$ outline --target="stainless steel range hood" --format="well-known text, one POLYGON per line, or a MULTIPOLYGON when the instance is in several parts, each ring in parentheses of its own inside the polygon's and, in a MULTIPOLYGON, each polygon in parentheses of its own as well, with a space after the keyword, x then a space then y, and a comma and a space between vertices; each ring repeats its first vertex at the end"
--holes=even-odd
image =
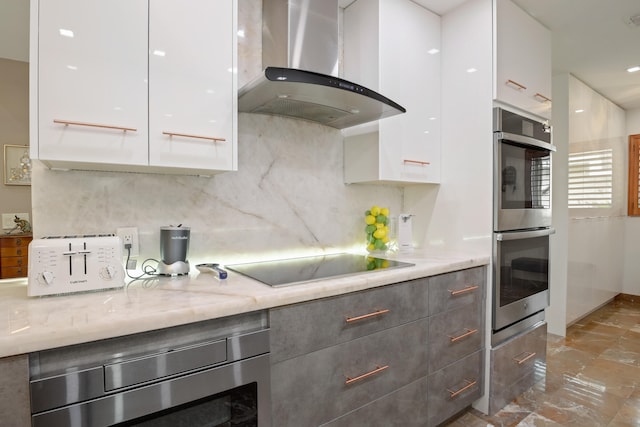
POLYGON ((266 68, 262 74, 239 90, 239 111, 244 112, 285 116, 312 121, 336 128, 341 129, 373 121, 406 112, 403 107, 373 90, 337 77, 338 67, 338 0, 263 0, 263 64, 266 68))

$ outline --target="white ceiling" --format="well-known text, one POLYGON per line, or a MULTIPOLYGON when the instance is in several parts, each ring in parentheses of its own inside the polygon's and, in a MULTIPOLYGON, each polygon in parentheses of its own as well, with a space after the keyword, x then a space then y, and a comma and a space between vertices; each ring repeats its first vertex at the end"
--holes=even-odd
MULTIPOLYGON (((582 81, 624 109, 640 109, 640 72, 628 73, 626 69, 640 64, 640 28, 629 24, 629 18, 640 14, 640 0, 512 0, 553 32, 553 73, 569 72, 582 81)), ((28 40, 29 0, 0 0, 0 57, 28 62, 28 40)), ((412 0, 440 15, 443 15, 467 0, 412 0)), ((349 4, 354 0, 339 0, 341 7, 349 4)))

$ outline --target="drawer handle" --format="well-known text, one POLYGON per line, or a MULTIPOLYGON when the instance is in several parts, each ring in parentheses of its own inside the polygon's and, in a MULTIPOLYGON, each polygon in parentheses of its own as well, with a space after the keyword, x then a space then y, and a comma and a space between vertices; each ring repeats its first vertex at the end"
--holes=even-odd
POLYGON ((478 332, 478 329, 472 329, 474 330, 468 329, 466 329, 466 332, 461 335, 455 337, 451 336, 449 336, 451 344, 452 343, 453 343, 469 336, 474 334, 478 332))
POLYGON ((18 254, 16 255, 22 255, 22 249, 17 249, 16 253, 18 254))
POLYGON ((447 290, 450 292, 451 296, 455 296, 471 292, 479 288, 478 284, 473 286, 469 286, 463 289, 457 290, 447 290))
POLYGON ((132 131, 136 132, 137 130, 136 128, 132 128, 117 126, 101 124, 90 123, 73 121, 54 119, 53 121, 54 123, 63 124, 66 126, 71 125, 91 127, 95 127, 109 129, 121 130, 124 132, 128 131, 132 131))
POLYGON ((355 377, 346 377, 345 384, 345 385, 349 385, 356 382, 377 374, 389 368, 389 365, 386 365, 382 366, 378 366, 373 370, 355 377))
POLYGON ((528 89, 523 85, 513 80, 509 79, 504 83, 507 85, 511 85, 515 86, 518 90, 524 90, 528 89))
POLYGON ((405 159, 404 158, 403 163, 411 163, 418 164, 423 166, 428 165, 430 165, 430 162, 417 160, 405 159))
POLYGON ((450 398, 453 398, 459 395, 477 384, 477 380, 470 380, 466 379, 464 380, 466 384, 463 387, 456 391, 453 391, 449 389, 446 390, 450 393, 450 398))
POLYGON ((214 137, 204 136, 189 134, 184 134, 172 132, 163 131, 162 133, 165 135, 173 136, 177 136, 191 138, 200 139, 211 140, 215 142, 224 142, 227 140, 224 138, 214 137))
POLYGON ((528 353, 527 356, 524 357, 519 359, 518 357, 515 357, 513 360, 517 362, 520 365, 524 363, 535 356, 536 354, 536 352, 525 352, 520 354, 523 354, 528 353))
POLYGON ((539 93, 537 93, 533 96, 540 102, 551 102, 551 99, 539 93))
POLYGON ((22 244, 22 240, 18 238, 17 240, 16 238, 16 244, 17 246, 21 246, 22 244))
POLYGON ((358 316, 352 317, 346 317, 345 319, 346 323, 350 323, 358 321, 385 314, 391 311, 388 309, 381 309, 370 313, 358 316))

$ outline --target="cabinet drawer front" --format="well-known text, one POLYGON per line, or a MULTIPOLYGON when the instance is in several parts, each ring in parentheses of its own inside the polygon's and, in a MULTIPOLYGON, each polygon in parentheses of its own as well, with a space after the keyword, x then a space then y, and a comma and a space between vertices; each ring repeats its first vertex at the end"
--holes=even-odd
POLYGON ((429 332, 429 372, 432 373, 482 348, 484 339, 483 325, 480 307, 476 303, 431 317, 429 332))
POLYGON ((322 425, 321 427, 343 427, 366 426, 405 427, 425 427, 427 419, 427 408, 425 404, 427 400, 427 378, 424 377, 398 390, 328 423, 322 425))
POLYGON ((304 354, 418 319, 427 315, 427 279, 419 279, 408 282, 369 290, 270 310, 271 342, 272 361, 276 362, 304 354))
POLYGON ((4 237, 0 238, 0 247, 3 248, 28 247, 29 243, 31 242, 32 238, 31 236, 13 236, 9 237, 4 237))
POLYGON ((479 351, 433 374, 428 377, 428 407, 429 421, 428 426, 434 426, 452 416, 482 396, 483 384, 482 368, 483 364, 482 351, 479 351))
POLYGON ((428 320, 426 318, 411 323, 373 334, 345 343, 281 362, 272 365, 272 391, 273 425, 281 427, 318 426, 360 407, 426 375, 428 320))
POLYGON ((26 268, 28 264, 28 257, 24 256, 22 257, 3 257, 0 261, 1 266, 4 267, 24 267, 26 268))
POLYGON ((484 298, 486 275, 486 269, 483 267, 474 268, 432 277, 430 278, 429 291, 429 314, 432 315, 469 304, 477 304, 484 298))
POLYGON ((547 325, 544 323, 534 329, 499 346, 491 351, 491 357, 490 412, 492 413, 501 408, 518 395, 532 385, 544 375, 546 359, 546 345, 547 325))
POLYGON ((26 277, 28 273, 28 269, 26 265, 22 267, 5 267, 3 266, 0 270, 0 278, 13 278, 26 277))
POLYGON ((26 247, 8 247, 4 248, 0 248, 0 257, 4 258, 5 257, 20 257, 27 256, 28 254, 28 248, 26 247))

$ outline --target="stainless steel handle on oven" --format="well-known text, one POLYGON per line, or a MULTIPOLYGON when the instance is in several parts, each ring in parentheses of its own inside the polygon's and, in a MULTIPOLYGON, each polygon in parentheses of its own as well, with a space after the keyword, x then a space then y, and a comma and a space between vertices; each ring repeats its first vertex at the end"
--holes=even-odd
POLYGON ((540 237, 555 234, 556 230, 553 228, 546 228, 544 229, 535 230, 519 231, 509 232, 496 234, 496 240, 501 241, 515 240, 522 239, 540 237))
POLYGON ((536 147, 551 151, 556 151, 556 146, 550 143, 545 142, 534 138, 516 134, 505 132, 495 132, 494 135, 496 141, 505 140, 536 147))

